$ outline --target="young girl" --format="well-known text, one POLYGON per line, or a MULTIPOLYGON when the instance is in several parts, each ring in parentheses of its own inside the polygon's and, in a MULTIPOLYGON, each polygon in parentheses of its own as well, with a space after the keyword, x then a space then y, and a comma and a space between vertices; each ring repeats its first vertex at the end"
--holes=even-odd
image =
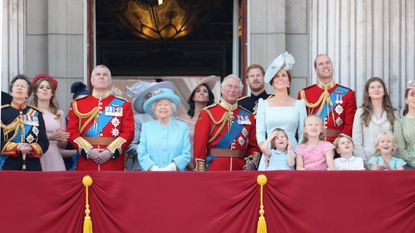
POLYGON ((266 157, 266 161, 268 161, 267 166, 266 164, 265 170, 293 170, 295 163, 294 159, 295 155, 292 151, 291 143, 290 143, 287 135, 285 131, 281 128, 277 128, 273 130, 273 131, 270 137, 261 145, 261 149, 263 153, 266 157))
POLYGON ((340 156, 340 158, 336 158, 334 161, 335 169, 338 170, 365 170, 363 160, 361 157, 357 157, 353 155, 355 149, 353 141, 353 139, 349 136, 345 134, 342 133, 338 135, 338 136, 334 143, 335 148, 337 152, 340 156))
POLYGON ((400 159, 401 158, 394 157, 396 149, 396 143, 393 134, 390 132, 384 132, 378 136, 376 147, 375 155, 369 161, 369 165, 371 166, 371 170, 404 170, 403 166, 406 164, 404 160, 400 159))
POLYGON ((333 150, 334 146, 329 142, 323 141, 324 137, 323 122, 319 117, 314 115, 310 115, 305 119, 304 134, 302 144, 298 145, 296 151, 297 170, 334 170, 334 164, 333 160, 334 154, 333 150))

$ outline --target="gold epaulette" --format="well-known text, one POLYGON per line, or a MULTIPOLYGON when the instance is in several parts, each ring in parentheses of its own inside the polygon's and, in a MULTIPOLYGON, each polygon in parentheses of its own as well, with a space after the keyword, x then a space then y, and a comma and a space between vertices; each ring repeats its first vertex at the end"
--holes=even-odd
POLYGON ((119 95, 113 97, 115 97, 115 98, 123 100, 127 102, 129 102, 129 100, 121 96, 117 96, 119 95))
POLYGON ((208 109, 213 107, 217 105, 217 103, 214 103, 210 105, 203 108, 202 110, 206 110, 204 111, 208 110, 208 109))
POLYGON ((4 105, 1 106, 2 109, 10 106, 10 104, 6 104, 4 105))
POLYGON ((31 105, 27 105, 30 107, 35 110, 39 112, 43 112, 41 110, 36 107, 35 107, 31 105))
POLYGON ((250 112, 252 112, 243 107, 239 105, 238 106, 239 108, 245 111, 250 112))
POLYGON ((270 94, 266 99, 267 100, 275 96, 274 94, 270 94))
POLYGON ((247 94, 246 96, 241 97, 237 100, 239 101, 249 97, 247 94))
POLYGON ((80 100, 89 96, 91 95, 83 95, 85 96, 80 96, 78 97, 74 100, 72 101, 75 101, 80 100))

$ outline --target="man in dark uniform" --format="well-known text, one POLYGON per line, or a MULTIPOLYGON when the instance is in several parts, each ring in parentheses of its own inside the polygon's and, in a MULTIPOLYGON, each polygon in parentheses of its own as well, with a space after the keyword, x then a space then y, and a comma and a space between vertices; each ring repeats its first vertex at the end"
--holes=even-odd
POLYGON ((221 86, 222 99, 219 104, 214 104, 204 108, 201 112, 195 126, 194 149, 195 167, 197 171, 221 171, 246 170, 255 170, 258 164, 260 152, 256 139, 256 128, 253 114, 237 105, 237 100, 240 96, 243 87, 240 78, 234 75, 229 75, 224 80, 221 86))
POLYGON ((12 100, 12 99, 11 95, 7 93, 2 91, 1 96, 1 105, 3 105, 10 104, 12 100))
POLYGON ((91 83, 93 87, 92 94, 85 97, 77 99, 71 103, 71 107, 69 113, 67 130, 70 134, 69 142, 77 149, 80 155, 78 163, 77 170, 124 170, 124 153, 134 136, 134 121, 132 108, 130 103, 123 98, 112 95, 110 91, 112 84, 110 69, 103 65, 99 65, 93 69, 91 77, 91 83))
POLYGON ((304 99, 307 109, 308 115, 315 114, 319 116, 324 122, 324 126, 326 129, 326 140, 332 142, 333 142, 340 133, 352 136, 353 121, 356 109, 356 100, 354 91, 348 88, 335 83, 333 79, 333 65, 330 58, 325 54, 321 54, 316 57, 314 64, 315 70, 318 77, 318 83, 301 90, 298 94, 298 99, 304 99))
POLYGON ((11 81, 10 90, 13 98, 10 104, 2 105, 1 113, 1 150, 0 167, 4 170, 22 170, 41 171, 40 158, 50 145, 47 137, 45 125, 42 114, 38 109, 27 105, 27 99, 30 95, 32 89, 30 81, 24 75, 18 75, 11 81))
POLYGON ((251 96, 245 95, 247 96, 241 97, 238 101, 238 105, 254 114, 255 116, 258 104, 258 102, 259 98, 266 99, 271 95, 265 91, 265 87, 264 80, 265 71, 263 67, 257 64, 253 64, 248 67, 247 72, 247 82, 251 92, 251 96))

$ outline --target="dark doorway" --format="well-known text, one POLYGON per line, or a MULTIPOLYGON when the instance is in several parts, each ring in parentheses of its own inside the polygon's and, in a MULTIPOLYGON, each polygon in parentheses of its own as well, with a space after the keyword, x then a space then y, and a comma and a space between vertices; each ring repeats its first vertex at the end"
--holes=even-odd
MULTIPOLYGON (((196 76, 217 75, 223 77, 232 72, 232 34, 233 0, 204 0, 203 9, 196 12, 196 17, 201 19, 188 35, 173 39, 144 39, 137 34, 129 20, 124 18, 127 8, 135 4, 149 6, 144 4, 157 4, 155 0, 96 0, 96 64, 105 64, 110 68, 113 76, 196 76)), ((192 0, 174 0, 181 4, 191 4, 192 0)), ((143 14, 137 14, 136 18, 147 17, 143 14)), ((174 13, 164 13, 168 16, 176 17, 174 13)))

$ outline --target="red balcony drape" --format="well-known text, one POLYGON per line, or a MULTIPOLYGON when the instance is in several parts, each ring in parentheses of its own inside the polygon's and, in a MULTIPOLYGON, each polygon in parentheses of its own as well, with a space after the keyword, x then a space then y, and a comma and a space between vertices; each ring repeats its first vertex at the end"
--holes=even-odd
MULTIPOLYGON (((255 180, 261 172, 207 172, 203 173, 187 172, 14 172, 0 171, 0 232, 71 232, 82 232, 85 203, 85 189, 82 183, 82 176, 90 174, 94 181, 89 193, 90 207, 94 233, 131 232, 157 233, 162 232, 184 233, 189 232, 207 233, 218 232, 255 232, 259 214, 259 187, 255 180)), ((268 232, 323 233, 344 232, 381 233, 415 233, 415 171, 330 171, 276 171, 263 173, 269 178, 264 190, 265 215, 268 232)))

